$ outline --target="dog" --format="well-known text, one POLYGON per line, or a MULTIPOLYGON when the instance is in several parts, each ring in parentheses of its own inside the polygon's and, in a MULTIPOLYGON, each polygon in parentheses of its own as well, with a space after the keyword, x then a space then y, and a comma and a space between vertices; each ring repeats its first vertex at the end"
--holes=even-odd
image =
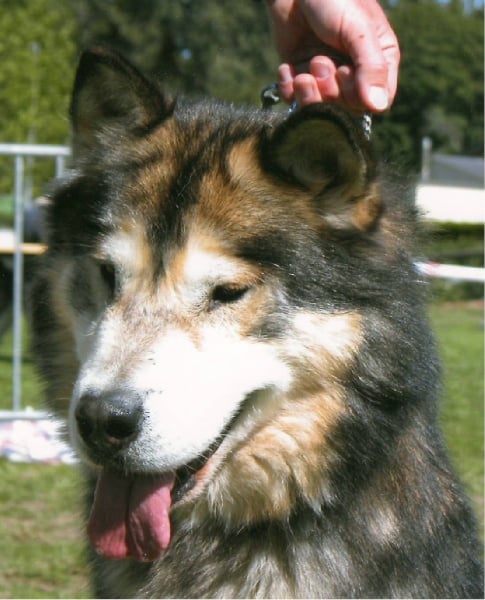
POLYGON ((94 48, 82 53, 72 96, 73 168, 52 194, 48 215, 48 246, 34 288, 34 353, 45 381, 50 409, 67 421, 73 445, 82 459, 87 501, 86 525, 92 551, 94 592, 99 598, 226 597, 238 598, 390 597, 483 597, 480 548, 472 512, 447 457, 438 423, 439 367, 424 308, 425 288, 412 263, 418 224, 413 203, 402 189, 395 192, 377 168, 369 142, 352 116, 330 105, 311 105, 288 114, 231 106, 211 100, 172 99, 124 58, 109 50, 94 48))

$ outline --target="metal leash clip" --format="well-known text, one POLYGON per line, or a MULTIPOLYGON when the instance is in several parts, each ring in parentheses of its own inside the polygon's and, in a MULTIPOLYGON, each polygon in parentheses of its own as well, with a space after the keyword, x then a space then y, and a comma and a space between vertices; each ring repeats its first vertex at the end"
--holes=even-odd
MULTIPOLYGON (((262 108, 266 110, 270 110, 277 104, 281 102, 278 83, 274 82, 263 87, 260 94, 262 108)), ((366 139, 370 141, 372 130, 372 115, 367 112, 357 119, 361 124, 366 139)), ((295 101, 288 109, 288 113, 291 113, 299 107, 295 101)))
POLYGON ((372 132, 372 114, 368 112, 365 112, 362 117, 361 119, 363 131, 365 136, 368 141, 370 141, 372 132))
POLYGON ((260 93, 261 104, 263 109, 270 109, 281 101, 278 83, 274 82, 263 87, 260 93))

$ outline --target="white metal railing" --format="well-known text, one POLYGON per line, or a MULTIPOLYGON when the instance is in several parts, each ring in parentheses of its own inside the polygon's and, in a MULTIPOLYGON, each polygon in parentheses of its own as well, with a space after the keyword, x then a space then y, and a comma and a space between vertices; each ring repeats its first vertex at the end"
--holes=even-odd
POLYGON ((419 272, 429 277, 435 277, 447 279, 454 281, 465 281, 481 283, 485 283, 485 269, 480 267, 471 267, 438 263, 434 262, 416 262, 415 265, 419 272))
POLYGON ((0 419, 27 418, 45 418, 45 413, 41 411, 27 410, 22 407, 22 395, 21 391, 22 375, 22 333, 23 281, 24 267, 23 260, 24 250, 23 245, 24 217, 25 161, 34 157, 51 159, 55 159, 55 171, 57 177, 61 176, 65 168, 66 159, 70 156, 70 148, 66 146, 0 143, 0 156, 11 156, 14 162, 14 233, 13 264, 13 323, 12 406, 12 410, 0 410, 0 419))

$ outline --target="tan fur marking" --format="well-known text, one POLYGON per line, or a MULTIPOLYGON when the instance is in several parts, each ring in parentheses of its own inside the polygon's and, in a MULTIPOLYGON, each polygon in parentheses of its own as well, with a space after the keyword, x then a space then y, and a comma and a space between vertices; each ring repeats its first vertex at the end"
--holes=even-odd
MULTIPOLYGON (((279 218, 286 220, 291 213, 293 219, 301 219, 310 224, 317 227, 321 227, 321 217, 317 214, 311 201, 313 194, 292 186, 282 185, 279 180, 269 178, 267 174, 263 172, 258 157, 257 139, 248 139, 234 146, 227 158, 229 172, 236 188, 236 201, 231 206, 235 209, 243 227, 248 228, 248 226, 256 232, 261 228, 261 223, 268 223, 268 214, 275 223, 279 218), (260 203, 254 203, 254 197, 260 198, 260 203)), ((226 202, 225 208, 231 205, 226 202)))
POLYGON ((344 410, 339 390, 335 389, 298 399, 287 397, 272 421, 264 424, 225 459, 217 477, 208 485, 208 509, 235 525, 260 521, 266 518, 283 519, 288 517, 299 494, 317 506, 328 485, 326 474, 332 459, 331 453, 326 447, 327 436, 344 410))
POLYGON ((358 200, 352 210, 352 214, 351 219, 354 226, 361 231, 365 231, 371 228, 379 217, 382 211, 382 200, 376 192, 375 194, 368 194, 363 198, 358 200))
POLYGON ((304 389, 312 390, 340 378, 350 364, 359 347, 362 337, 362 316, 356 312, 329 314, 321 314, 310 312, 299 312, 293 322, 294 333, 286 351, 295 368, 299 372, 298 383, 304 389))
MULTIPOLYGON (((360 177, 350 181, 345 180, 337 187, 326 191, 324 179, 311 185, 311 191, 306 192, 294 186, 283 186, 276 180, 272 180, 262 173, 261 167, 256 157, 255 140, 249 139, 234 147, 228 157, 229 168, 233 181, 244 190, 244 198, 253 193, 268 203, 274 215, 278 214, 282 205, 286 207, 286 214, 292 214, 304 220, 313 227, 320 230, 327 225, 338 228, 353 226, 363 231, 371 228, 381 214, 382 204, 379 191, 375 183, 365 190, 365 195, 353 202, 352 198, 362 194, 363 186, 360 177), (277 198, 285 204, 278 202, 276 206, 271 205, 271 198, 277 198)), ((258 214, 258 222, 253 225, 258 228, 259 222, 266 222, 267 218, 258 214)), ((247 222, 254 210, 254 205, 243 218, 247 222)))

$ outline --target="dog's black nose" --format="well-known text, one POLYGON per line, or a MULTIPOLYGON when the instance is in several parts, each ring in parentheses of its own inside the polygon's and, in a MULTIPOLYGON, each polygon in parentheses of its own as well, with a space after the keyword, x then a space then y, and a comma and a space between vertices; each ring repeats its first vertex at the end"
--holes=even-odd
POLYGON ((135 439, 140 430, 143 414, 141 402, 131 393, 123 391, 99 395, 91 393, 83 395, 80 399, 75 412, 75 416, 79 432, 84 442, 89 446, 99 446, 116 448, 135 439))

